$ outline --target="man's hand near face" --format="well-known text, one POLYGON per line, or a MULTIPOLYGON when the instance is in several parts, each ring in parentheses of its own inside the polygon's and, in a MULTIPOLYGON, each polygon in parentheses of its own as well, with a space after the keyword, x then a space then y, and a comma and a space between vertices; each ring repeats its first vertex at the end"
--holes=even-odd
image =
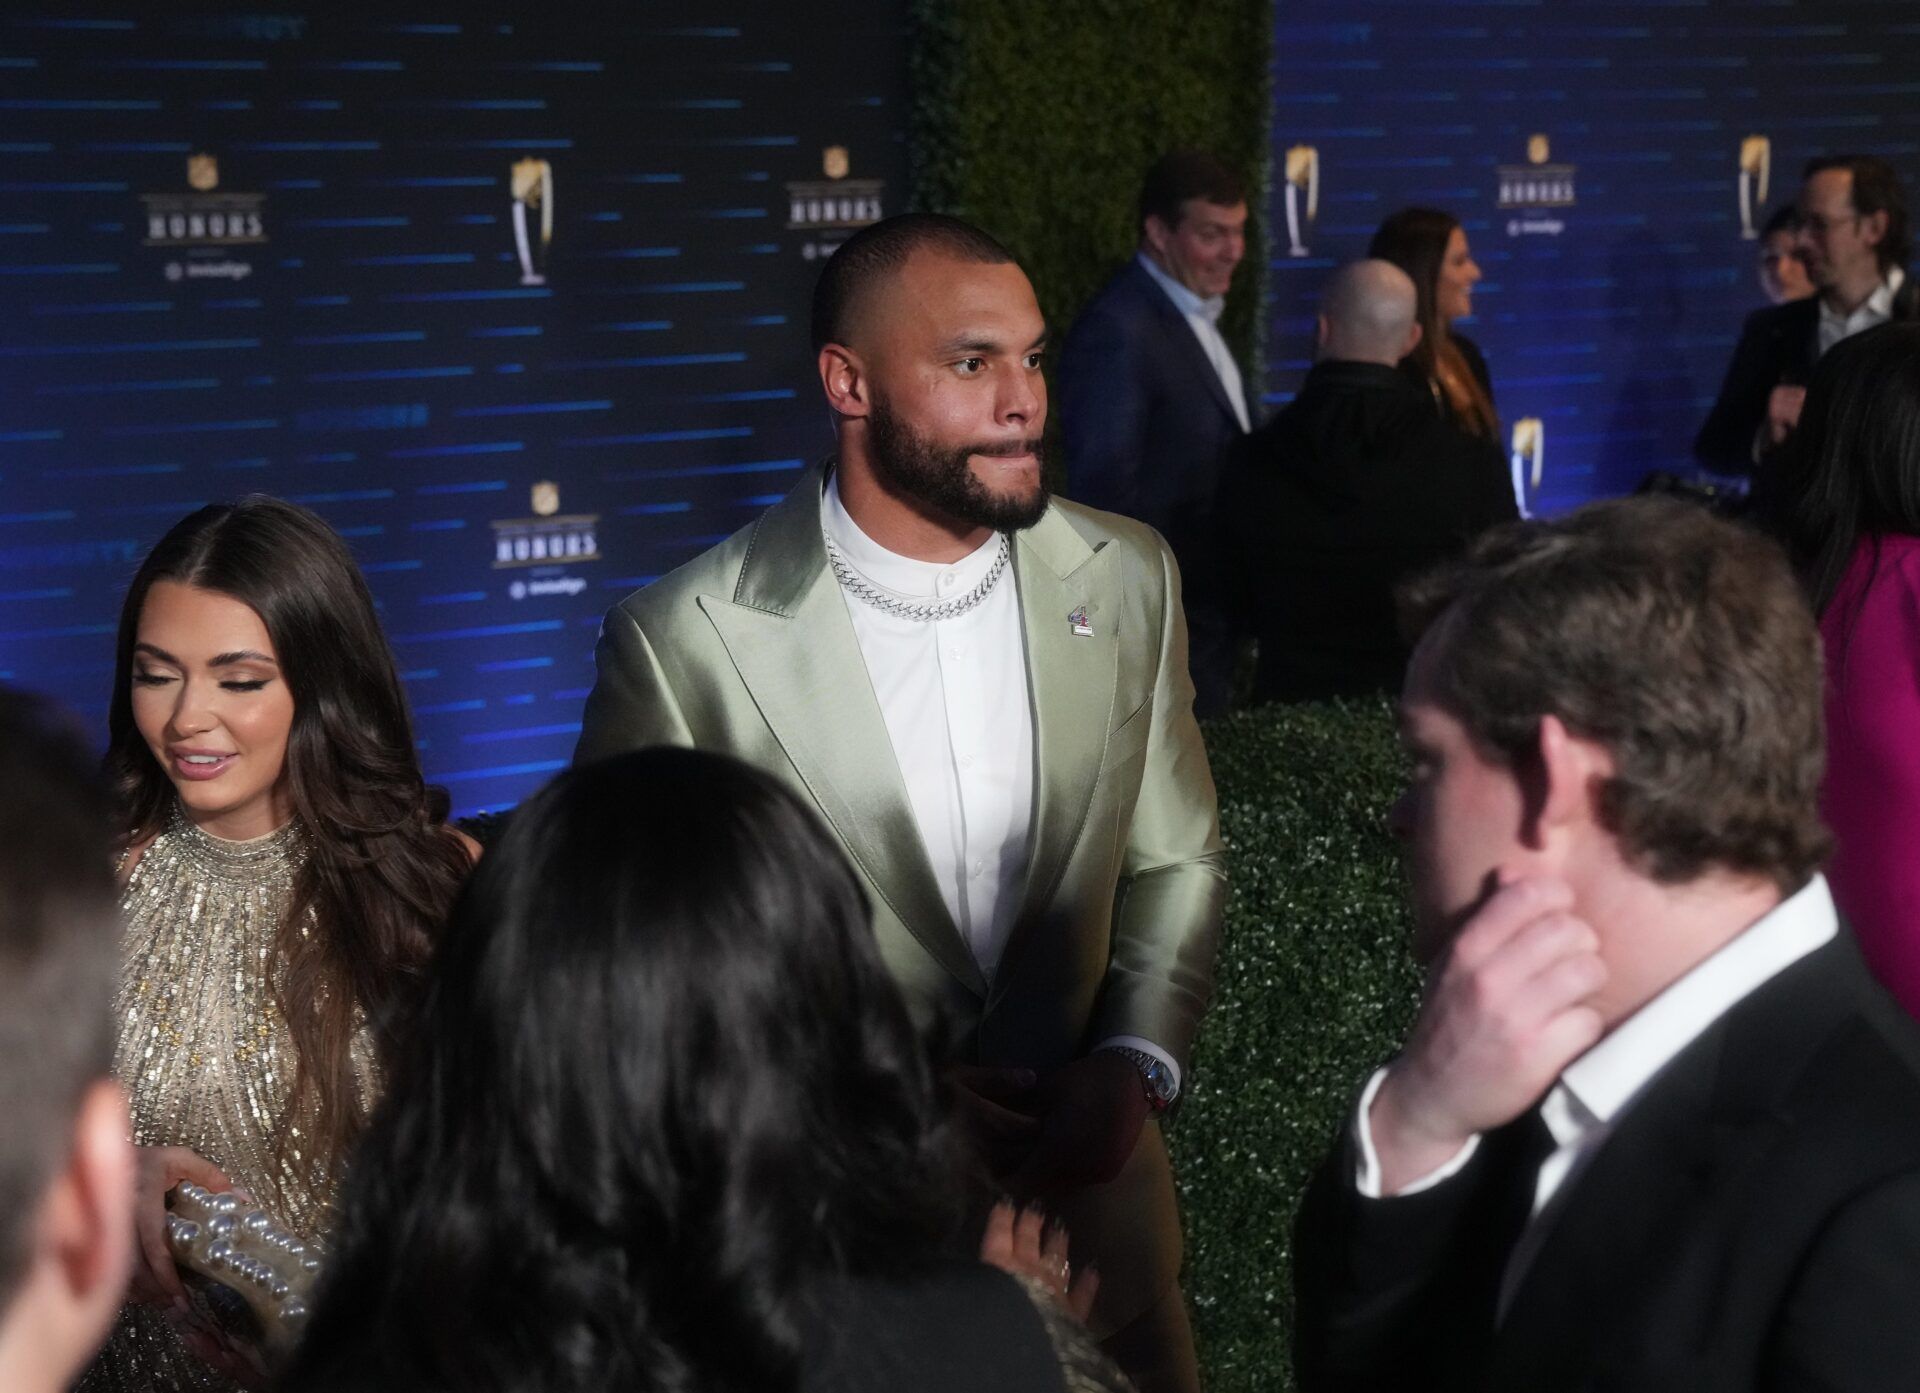
POLYGON ((1573 912, 1573 892, 1561 881, 1535 878, 1506 882, 1474 913, 1431 975, 1420 1012, 1405 1051, 1389 1068, 1373 1100, 1367 1124, 1380 1167, 1381 1193, 1390 1196, 1449 1162, 1473 1137, 1516 1120, 1542 1097, 1566 1067, 1599 1040, 1605 1027, 1590 1002, 1607 978, 1595 931, 1573 912))

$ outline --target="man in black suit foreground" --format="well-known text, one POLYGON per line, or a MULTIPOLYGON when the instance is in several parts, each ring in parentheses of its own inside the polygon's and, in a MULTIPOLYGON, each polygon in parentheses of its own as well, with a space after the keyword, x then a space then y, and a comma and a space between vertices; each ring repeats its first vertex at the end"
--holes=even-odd
POLYGON ((1914 1387, 1920 1356, 1920 1032, 1869 979, 1816 870, 1828 840, 1813 811, 1823 763, 1818 636, 1784 562, 1767 543, 1684 503, 1642 498, 1493 530, 1455 567, 1413 588, 1406 613, 1421 630, 1401 710, 1414 778, 1394 817, 1408 848, 1419 954, 1432 965, 1422 1009, 1403 1052, 1376 1075, 1303 1204, 1297 1227, 1297 1361, 1302 1389, 1319 1390, 1881 1390, 1914 1387))
POLYGON ((1366 260, 1342 268, 1324 292, 1318 323, 1318 360, 1294 401, 1270 422, 1231 447, 1220 486, 1217 525, 1228 596, 1240 627, 1260 641, 1254 701, 1302 701, 1399 690, 1408 651, 1397 624, 1392 591, 1402 579, 1454 553, 1484 528, 1518 514, 1506 465, 1491 442, 1457 427, 1436 408, 1430 392, 1396 367, 1419 340, 1414 283, 1402 269, 1386 261, 1366 260))
POLYGON ((1913 247, 1905 192, 1892 165, 1874 156, 1837 156, 1810 161, 1800 199, 1800 241, 1817 294, 1759 310, 1748 317, 1714 406, 1693 445, 1700 464, 1727 473, 1747 473, 1782 443, 1795 427, 1815 362, 1836 342, 1882 323, 1920 318, 1920 286, 1905 273, 1913 247))

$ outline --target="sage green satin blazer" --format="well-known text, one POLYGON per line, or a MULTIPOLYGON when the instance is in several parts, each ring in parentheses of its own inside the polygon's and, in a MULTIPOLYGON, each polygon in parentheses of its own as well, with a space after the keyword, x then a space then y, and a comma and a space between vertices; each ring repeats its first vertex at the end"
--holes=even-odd
POLYGON ((820 523, 821 470, 810 470, 789 496, 740 533, 622 602, 605 617, 576 763, 649 744, 672 743, 726 751, 785 778, 826 817, 868 887, 881 951, 920 1012, 935 1004, 973 1037, 979 1062, 1053 1067, 1112 1034, 1149 1038, 1184 1063, 1208 997, 1225 889, 1214 786, 1192 710, 1176 571, 1165 545, 1143 524, 1060 501, 1014 542, 1012 566, 1025 626, 1034 716, 1036 775, 1030 863, 1021 907, 993 982, 986 980, 946 908, 922 843, 841 590, 827 564, 820 523), (1084 607, 1093 636, 1075 636, 1068 616, 1084 607))
MULTIPOLYGON (((920 837, 841 589, 828 567, 821 529, 822 468, 810 469, 787 497, 729 540, 627 598, 606 615, 597 648, 598 679, 587 704, 576 763, 660 742, 729 752, 788 781, 830 824, 868 890, 879 948, 921 1020, 942 1019, 968 1062, 1049 1069, 1115 1034, 1144 1036, 1185 1064, 1210 992, 1226 887, 1214 785, 1194 715, 1177 569, 1162 539, 1142 523, 1056 499, 1037 525, 1016 535, 1012 557, 1027 646, 1037 760, 1030 861, 1020 910, 993 980, 985 978, 945 906, 920 837), (1084 608, 1092 636, 1075 635, 1069 616, 1084 608)), ((1108 1285, 1095 1333, 1146 1301, 1172 1280, 1180 1252, 1171 1183, 1158 1128, 1150 1126, 1133 1164, 1078 1223, 1094 1250, 1152 1248, 1149 1254, 1099 1253, 1108 1285), (1114 1224, 1136 1232, 1099 1239, 1114 1224)))

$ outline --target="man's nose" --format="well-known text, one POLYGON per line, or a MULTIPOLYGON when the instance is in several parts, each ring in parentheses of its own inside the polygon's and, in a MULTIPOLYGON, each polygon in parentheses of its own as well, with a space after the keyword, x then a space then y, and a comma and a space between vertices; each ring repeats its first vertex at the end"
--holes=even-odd
POLYGON ((1034 372, 1016 373, 1002 398, 1001 411, 1002 419, 1032 421, 1045 413, 1044 379, 1034 372))

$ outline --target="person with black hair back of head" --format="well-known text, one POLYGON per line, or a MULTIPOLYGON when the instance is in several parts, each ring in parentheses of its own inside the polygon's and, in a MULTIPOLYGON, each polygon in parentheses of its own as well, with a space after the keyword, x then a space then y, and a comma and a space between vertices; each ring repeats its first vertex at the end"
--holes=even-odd
POLYGON ((410 1053, 347 1182, 341 1231, 286 1393, 1123 1393, 1124 1384, 1068 1313, 1077 1304, 1058 1255, 1043 1284, 1021 1284, 975 1259, 963 1231, 963 1189, 943 1084, 874 943, 863 887, 815 812, 779 779, 719 753, 658 746, 566 771, 520 808, 459 902, 410 1053))

